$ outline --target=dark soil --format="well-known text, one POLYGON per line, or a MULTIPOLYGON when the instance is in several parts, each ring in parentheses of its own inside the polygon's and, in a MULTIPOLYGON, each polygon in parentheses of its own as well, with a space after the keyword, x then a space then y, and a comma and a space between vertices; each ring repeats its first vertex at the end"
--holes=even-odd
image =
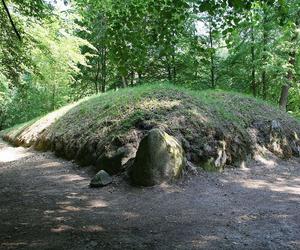
POLYGON ((115 176, 112 185, 99 189, 92 189, 87 186, 92 175, 87 171, 70 162, 58 159, 52 153, 39 153, 28 149, 11 147, 0 141, 0 249, 173 249, 300 249, 300 160, 291 160, 284 162, 271 156, 267 159, 260 158, 250 164, 248 169, 228 169, 222 173, 210 173, 200 172, 198 176, 186 177, 177 184, 170 185, 164 184, 150 188, 135 188, 125 182, 122 176, 115 176))

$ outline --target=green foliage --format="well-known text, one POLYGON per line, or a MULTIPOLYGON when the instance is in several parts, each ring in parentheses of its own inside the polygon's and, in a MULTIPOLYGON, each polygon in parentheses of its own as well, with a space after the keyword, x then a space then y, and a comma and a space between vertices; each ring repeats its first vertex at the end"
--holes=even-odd
MULTIPOLYGON (((4 8, 0 6, 0 68, 0 129, 22 122, 55 109, 67 103, 92 94, 141 84, 145 82, 169 81, 186 88, 197 89, 217 88, 247 93, 276 104, 281 96, 282 85, 288 85, 290 92, 287 108, 294 114, 299 114, 300 64, 299 56, 300 2, 295 0, 287 1, 277 0, 262 1, 258 0, 215 0, 211 1, 183 0, 134 0, 122 1, 102 0, 98 1, 86 0, 73 0, 64 11, 55 8, 54 1, 6 0, 13 20, 23 40, 18 40, 4 8)), ((228 115, 220 109, 223 116, 228 115)), ((82 110, 83 115, 89 111, 82 110)))
MULTIPOLYGON (((1 119, 0 129, 20 122, 24 122, 35 117, 55 109, 74 99, 72 95, 74 91, 71 86, 74 81, 74 77, 80 73, 79 65, 86 67, 86 59, 89 54, 83 54, 81 50, 82 46, 92 47, 87 41, 77 36, 76 32, 82 28, 75 21, 80 17, 75 13, 60 13, 53 9, 50 16, 44 17, 43 12, 46 7, 38 4, 33 6, 29 5, 24 8, 23 4, 16 1, 14 2, 8 2, 16 25, 22 33, 22 41, 18 41, 14 35, 5 13, 3 9, 0 9, 1 20, 0 24, 3 28, 2 34, 0 40, 0 65, 2 65, 2 72, 0 81, 1 85, 1 106, 0 121, 1 119), (41 8, 41 12, 28 14, 28 8, 32 7, 34 12, 36 8, 41 8)), ((49 7, 46 11, 50 11, 49 7)))

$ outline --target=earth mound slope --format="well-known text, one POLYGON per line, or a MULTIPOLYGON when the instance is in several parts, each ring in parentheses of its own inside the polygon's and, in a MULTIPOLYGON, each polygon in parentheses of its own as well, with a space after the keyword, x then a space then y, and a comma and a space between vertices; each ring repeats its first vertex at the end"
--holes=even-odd
POLYGON ((67 159, 74 159, 81 165, 94 165, 96 170, 104 169, 111 174, 117 173, 128 167, 134 158, 141 139, 153 128, 161 129, 178 140, 184 150, 187 161, 206 170, 218 170, 228 166, 242 166, 256 154, 262 153, 267 150, 282 158, 298 157, 300 152, 300 123, 284 112, 264 102, 248 96, 220 91, 193 91, 166 84, 149 84, 105 93, 87 98, 62 108, 34 121, 1 132, 3 139, 11 142, 15 145, 32 146, 38 150, 50 150, 67 159))

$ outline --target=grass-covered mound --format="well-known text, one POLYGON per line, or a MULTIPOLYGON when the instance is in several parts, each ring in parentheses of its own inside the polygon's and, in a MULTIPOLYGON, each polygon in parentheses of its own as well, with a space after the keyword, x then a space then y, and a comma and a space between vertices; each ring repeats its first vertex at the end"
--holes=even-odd
POLYGON ((57 155, 70 159, 74 159, 82 165, 94 165, 99 169, 104 165, 108 166, 108 172, 115 173, 122 169, 128 159, 134 157, 136 150, 141 139, 150 129, 158 127, 177 138, 185 152, 187 160, 198 166, 208 169, 219 168, 226 166, 239 166, 252 157, 258 149, 265 148, 282 157, 299 156, 300 143, 298 137, 300 133, 300 123, 280 110, 254 98, 235 93, 229 93, 221 91, 192 91, 166 84, 151 84, 109 92, 88 98, 51 113, 42 118, 2 132, 3 138, 17 145, 29 146, 34 145, 35 149, 55 151, 57 155))

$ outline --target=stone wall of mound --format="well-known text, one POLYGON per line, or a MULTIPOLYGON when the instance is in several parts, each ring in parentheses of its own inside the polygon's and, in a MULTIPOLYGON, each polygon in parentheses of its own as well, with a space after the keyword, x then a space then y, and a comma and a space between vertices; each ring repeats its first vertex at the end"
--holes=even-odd
MULTIPOLYGON (((135 155, 141 140, 147 133, 150 129, 157 127, 174 136, 181 144, 185 152, 186 160, 208 171, 222 170, 226 167, 240 167, 246 164, 256 154, 261 154, 265 150, 269 150, 277 156, 287 159, 291 157, 300 157, 300 141, 298 136, 299 132, 289 124, 285 124, 284 121, 273 120, 271 121, 254 121, 243 133, 232 125, 228 125, 227 127, 203 128, 196 132, 195 137, 190 137, 185 130, 174 130, 157 124, 153 124, 145 129, 135 128, 129 131, 121 137, 116 138, 109 142, 100 141, 94 138, 89 138, 83 143, 75 139, 69 140, 62 135, 57 134, 44 130, 32 140, 25 140, 24 133, 12 138, 9 134, 3 136, 5 140, 17 146, 33 147, 37 150, 47 151, 48 150, 55 152, 57 156, 65 158, 69 160, 73 159, 82 166, 90 165, 94 165, 96 171, 103 169, 112 174, 116 174, 127 168, 135 155)), ((187 124, 182 124, 184 128, 187 124)))

